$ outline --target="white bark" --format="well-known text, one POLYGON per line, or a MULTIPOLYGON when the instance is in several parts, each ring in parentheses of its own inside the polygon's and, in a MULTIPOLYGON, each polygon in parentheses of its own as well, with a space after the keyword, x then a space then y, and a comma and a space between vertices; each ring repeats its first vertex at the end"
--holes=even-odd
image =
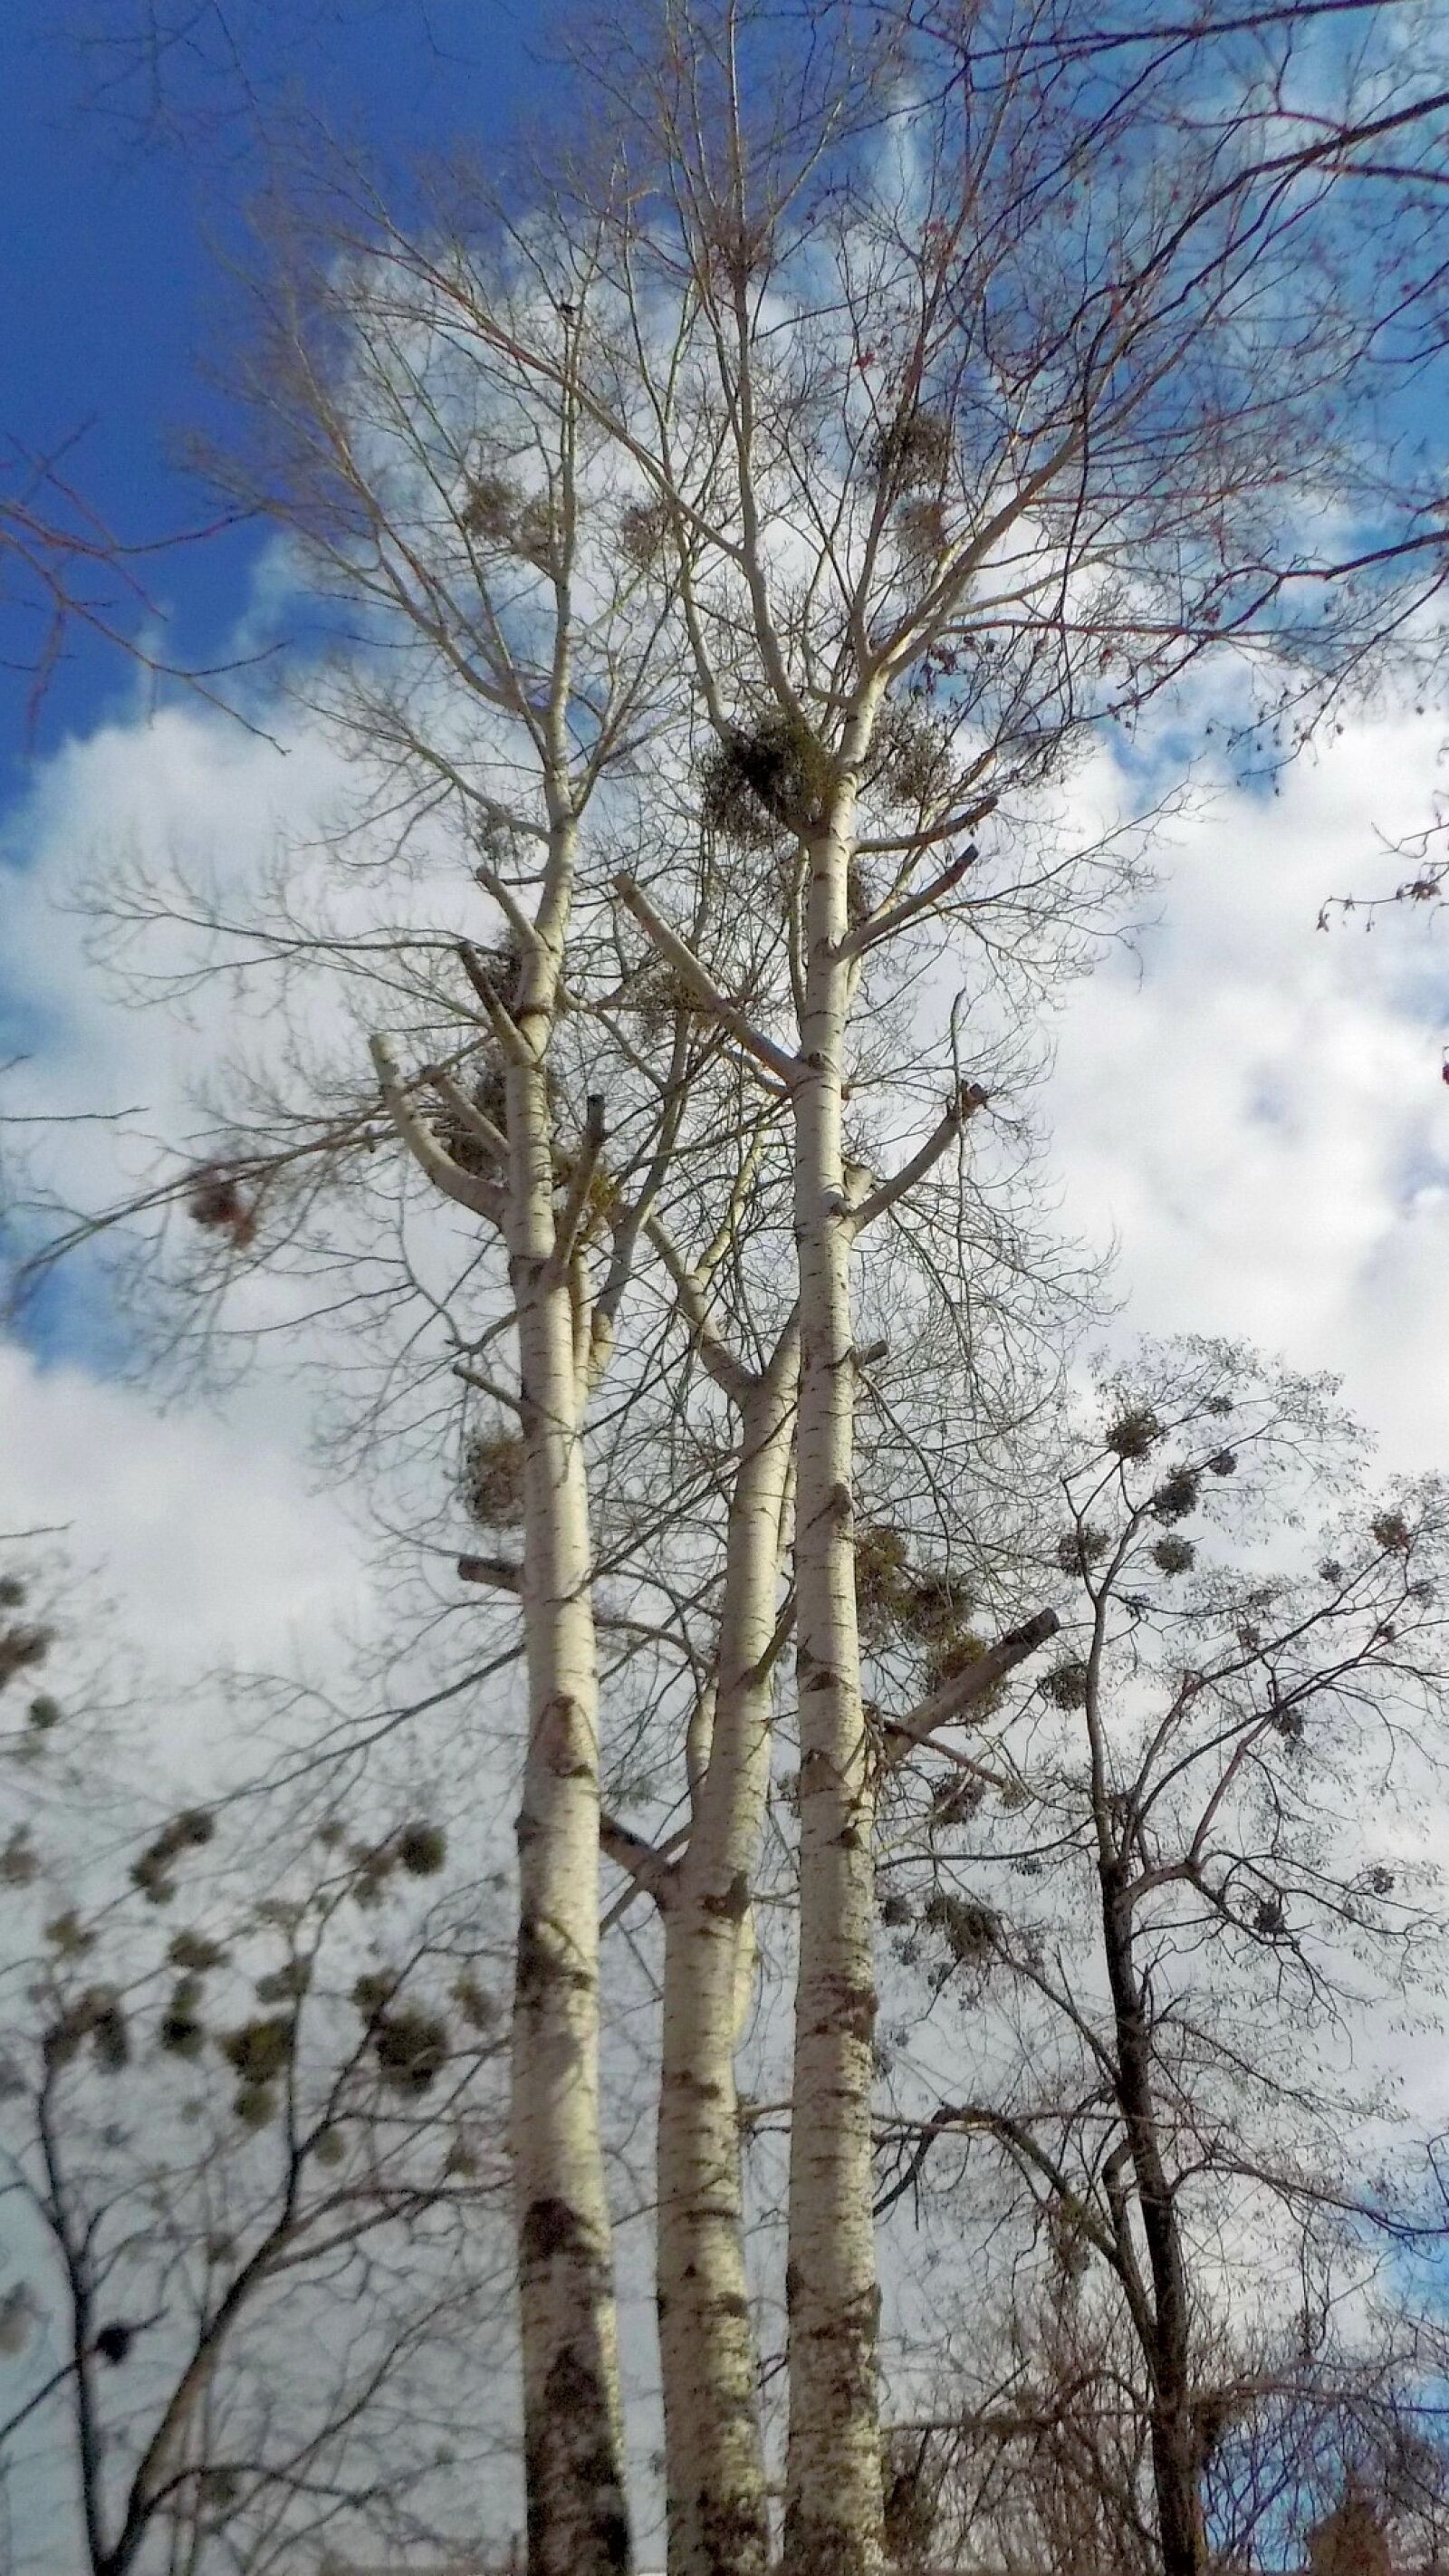
MULTIPOLYGON (((524 1478, 521 1565, 500 1571, 521 1602, 527 1670, 528 1736, 518 1821, 519 1905, 513 2028, 512 2142, 517 2226, 530 2576, 616 2576, 630 2564, 609 2220, 599 2122, 598 1886, 600 1829, 597 1664, 583 1418, 592 1377, 608 1335, 592 1331, 587 1285, 574 1243, 579 1187, 556 1218, 553 1116, 546 1070, 572 885, 576 828, 563 791, 554 784, 549 864, 537 924, 520 943, 519 987, 510 1010, 491 992, 477 957, 463 951, 505 1059, 506 1167, 495 1182, 461 1170, 410 1103, 384 1039, 372 1045, 385 1103, 401 1136, 436 1187, 504 1232, 515 1315, 524 1478)), ((583 1162, 591 1169, 602 1135, 594 1102, 583 1162)))
POLYGON ((791 1327, 769 1372, 743 1396, 741 1449, 730 1513, 711 1736, 693 1800, 693 1828, 664 1905, 665 1952, 662 2074, 658 2134, 658 2303, 665 2414, 669 2576, 765 2576, 770 2550, 766 2479, 758 2410, 757 2360, 746 2278, 735 2050, 754 1981, 750 1903, 769 1782, 773 1647, 795 1419, 799 1339, 791 1327))
POLYGON ((582 1434, 588 1363, 577 1336, 579 1290, 556 1240, 552 1135, 544 1056, 553 1016, 572 856, 571 827, 558 819, 538 946, 525 955, 515 1019, 520 1044, 507 1068, 509 1270, 517 1317, 524 1470, 522 1600, 528 1679, 528 1744, 517 1827, 520 1886, 514 2018, 512 2130, 519 2250, 530 2576, 614 2576, 630 2562, 609 2226, 598 2112, 599 1758, 590 1536, 582 1434))
POLYGON ((846 740, 830 823, 809 846, 805 1007, 796 1087, 796 1218, 802 1346, 796 1527, 797 1663, 799 1691, 800 1947, 796 2007, 789 2207, 789 2398, 785 2562, 791 2576, 875 2576, 883 2561, 882 2478, 876 2363, 879 2298, 872 2213, 871 2104, 876 1997, 873 1978, 873 1757, 863 1717, 853 1566, 852 1483, 855 1377, 850 1266, 854 1226, 842 1141, 842 1078, 852 969, 840 949, 848 931, 847 885, 858 766, 869 737, 870 711, 860 711, 846 740))

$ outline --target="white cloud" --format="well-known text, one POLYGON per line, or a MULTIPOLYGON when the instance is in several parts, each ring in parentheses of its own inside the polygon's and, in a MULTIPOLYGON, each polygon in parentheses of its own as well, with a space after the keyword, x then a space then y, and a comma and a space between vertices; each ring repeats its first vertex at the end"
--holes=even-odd
MULTIPOLYGON (((1342 1370, 1350 1400, 1380 1431, 1393 1465, 1449 1464, 1449 1376, 1439 1363, 1438 1328, 1449 1243, 1449 1092, 1438 1079, 1449 939, 1424 912, 1393 913, 1367 938, 1352 922, 1323 935, 1314 926, 1324 894, 1382 879, 1376 837, 1423 822, 1435 780, 1432 725, 1363 719, 1320 759, 1299 765, 1273 800, 1228 793, 1177 837, 1139 961, 1119 952, 1066 999, 1049 1106, 1069 1222, 1100 1245, 1116 1232, 1128 1329, 1240 1332, 1307 1366, 1342 1370)), ((336 1497, 317 1493, 308 1464, 306 1411, 280 1349, 261 1344, 246 1384, 224 1408, 200 1393, 162 1417, 140 1393, 6 1351, 0 1381, 8 1425, 0 1483, 6 1516, 64 1520, 85 1563, 106 1561, 143 1634, 188 1665, 211 1653, 269 1662, 358 1602, 357 1546, 336 1497)), ((20 1086, 51 1108, 142 1106, 138 1130, 174 1134, 198 1050, 215 1036, 215 995, 200 999, 192 1026, 116 1004, 84 954, 84 925, 57 905, 73 877, 128 852, 237 883, 284 840, 304 841, 346 785, 346 771, 317 736, 300 733, 287 757, 202 712, 182 709, 136 725, 109 724, 48 763, 9 837, 24 865, 12 879, 5 987, 36 1055, 20 1086)), ((112 1195, 142 1155, 101 1127, 66 1131, 64 1149, 77 1198, 112 1195)))
MULTIPOLYGON (((1314 927, 1325 894, 1374 881, 1376 833, 1411 829, 1428 815, 1436 767, 1431 727, 1363 720, 1270 802, 1227 794, 1167 852, 1158 923, 1067 996, 1049 1105, 1068 1222, 1100 1245, 1116 1232, 1128 1330, 1241 1333, 1280 1350, 1299 1367, 1343 1370, 1350 1399, 1380 1431, 1392 1464, 1449 1464, 1449 1381, 1437 1349, 1449 1240, 1449 1093, 1438 1079, 1449 939, 1423 913, 1394 914, 1372 935, 1314 927)), ((308 1457, 308 1417, 282 1343, 264 1341, 251 1372, 224 1404, 201 1392, 161 1413, 146 1393, 0 1345, 0 1527, 58 1521, 83 1567, 103 1566, 126 1632, 158 1670, 174 1753, 204 1766, 218 1703, 166 1692, 212 1662, 253 1667, 317 1666, 337 1628, 367 1623, 370 1599, 344 1495, 318 1488, 308 1457)), ((110 725, 51 761, 10 834, 18 857, 0 1002, 11 1001, 36 1059, 21 1081, 29 1102, 66 1110, 142 1105, 136 1128, 175 1134, 198 1049, 215 1037, 218 1002, 203 996, 191 1026, 108 1002, 76 919, 53 907, 78 867, 96 872, 117 849, 241 881, 282 838, 306 838, 346 779, 323 743, 302 734, 288 759, 192 710, 143 725, 110 725)), ((111 1197, 143 1152, 101 1126, 63 1131, 76 1198, 111 1197)), ((647 2341, 631 2314, 629 2345, 647 2378, 647 2341)), ((626 2243, 626 2291, 648 2288, 626 2243)))
MULTIPOLYGON (((256 1363, 224 1398, 199 1386, 163 1410, 153 1391, 100 1379, 73 1357, 43 1364, 15 1339, 0 1345, 0 1530, 58 1525, 79 1568, 100 1571, 127 1640, 140 1647, 159 1684, 158 1704, 210 1662, 271 1669, 314 1657, 338 1625, 361 1618, 366 1603, 357 1540, 334 1493, 319 1491, 308 1462, 304 1413, 280 1352, 258 1346, 256 1363)), ((7 924, 0 1016, 9 1033, 0 1053, 28 1056, 6 1081, 7 1112, 128 1112, 124 1121, 57 1128, 48 1152, 72 1203, 96 1206, 123 1196, 146 1169, 153 1138, 184 1133, 197 1054, 212 1042, 221 1005, 215 992, 198 1001, 188 1026, 164 1011, 123 1008, 87 956, 87 926, 69 903, 76 880, 138 858, 162 871, 174 857, 221 883, 238 881, 285 836, 315 828, 337 788, 340 770, 323 743, 301 735, 288 756, 199 711, 172 710, 149 722, 108 724, 48 761, 5 835, 17 867, 4 878, 7 924)), ((265 1294, 247 1320, 267 1317, 265 1294)))
POLYGON ((243 1397, 221 1412, 213 1403, 160 1415, 133 1389, 103 1384, 73 1366, 43 1369, 14 1345, 0 1349, 0 1415, 6 1426, 0 1454, 0 1529, 57 1528, 79 1568, 103 1567, 126 1635, 144 1650, 148 1670, 175 1684, 190 1679, 210 1660, 273 1670, 364 1606, 357 1540, 333 1498, 313 1490, 301 1457, 280 1442, 243 1397))
POLYGON ((1288 774, 1278 798, 1227 794, 1175 839, 1153 925, 1143 930, 1137 958, 1118 954, 1069 998, 1049 1108, 1070 1221, 1099 1243, 1115 1232, 1131 1328, 1242 1334, 1302 1366, 1343 1372, 1348 1400, 1381 1434, 1388 1463, 1414 1468, 1449 1462, 1449 1381, 1437 1354, 1449 1240, 1449 1092, 1439 1078, 1449 981, 1449 942, 1436 918, 1414 908, 1390 910, 1367 935, 1360 914, 1319 932, 1316 918, 1326 895, 1395 882, 1377 840, 1423 824, 1435 779, 1435 736, 1429 724, 1381 719, 1355 722, 1329 750, 1288 774))

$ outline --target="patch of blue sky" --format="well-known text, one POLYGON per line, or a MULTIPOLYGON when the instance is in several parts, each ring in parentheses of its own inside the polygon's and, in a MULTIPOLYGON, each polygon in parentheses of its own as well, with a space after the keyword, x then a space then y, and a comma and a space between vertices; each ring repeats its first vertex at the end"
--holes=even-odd
POLYGON ((62 1264, 27 1275, 24 1265, 42 1249, 47 1236, 39 1221, 0 1225, 0 1280, 7 1303, 7 1338, 22 1349, 42 1371, 73 1367, 98 1380, 123 1379, 138 1354, 138 1339, 128 1319, 114 1269, 100 1242, 68 1255, 62 1264))
MULTIPOLYGON (((6 242, 6 386, 0 408, 0 450, 46 457, 64 449, 63 470, 100 520, 131 541, 148 541, 202 522, 211 504, 176 462, 176 441, 189 430, 217 429, 225 400, 198 377, 197 362, 215 332, 216 252, 237 249, 249 172, 240 121, 226 131, 223 187, 208 156, 223 148, 213 125, 194 162, 154 141, 145 149, 125 120, 136 100, 100 81, 95 50, 69 42, 53 0, 12 0, 6 15, 6 80, 0 84, 0 227, 6 242)), ((529 107, 538 73, 509 0, 431 0, 428 8, 349 0, 324 12, 245 12, 248 69, 263 96, 313 72, 331 136, 366 135, 371 152, 398 159, 463 140, 476 147, 499 139, 529 107)), ((254 524, 137 563, 167 659, 194 666, 225 656, 266 538, 254 524)), ((93 725, 116 687, 113 649, 83 627, 72 627, 37 719, 41 749, 93 725)), ((10 678, 0 696, 0 794, 21 792, 31 740, 26 687, 10 678)), ((18 660, 39 638, 10 612, 0 650, 18 660)), ((6 476, 14 492, 24 467, 6 476)))

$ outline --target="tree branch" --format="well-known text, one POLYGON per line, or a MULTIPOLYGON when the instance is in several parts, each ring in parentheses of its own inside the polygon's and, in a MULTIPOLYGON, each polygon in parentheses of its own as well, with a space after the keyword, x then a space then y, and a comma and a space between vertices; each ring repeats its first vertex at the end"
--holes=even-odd
POLYGON ((801 1069, 797 1059, 755 1028, 735 1004, 731 1003, 687 944, 663 921, 634 879, 624 873, 615 878, 615 888, 621 901, 705 1007, 765 1069, 789 1089, 798 1082, 801 1069))
POLYGON ((476 1138, 506 1170, 508 1160, 508 1145, 506 1136, 464 1092, 453 1077, 441 1068, 428 1068, 422 1077, 435 1092, 461 1127, 476 1138))
POLYGON ((985 1650, 980 1657, 917 1705, 905 1718, 889 1722, 891 1734, 917 1744, 927 1743, 938 1728, 956 1723, 992 1692, 999 1682, 1059 1632, 1060 1619, 1053 1610, 1044 1610, 985 1650))
POLYGON ((494 989, 483 960, 471 942, 464 940, 458 942, 457 953, 475 993, 482 1005, 490 1027, 500 1046, 515 1062, 531 1066, 534 1060, 523 1039, 516 1023, 494 989))
POLYGON ((935 1128, 907 1163, 860 1202, 853 1215, 853 1229, 857 1235, 917 1185, 929 1172, 970 1120, 987 1103, 988 1095, 981 1085, 963 1085, 935 1128))
POLYGON ((662 1911, 671 1902, 674 1892, 674 1866, 659 1849, 607 1814, 601 1813, 599 1826, 600 1846, 607 1857, 633 1880, 638 1888, 651 1896, 662 1911))
POLYGON ((963 851, 935 878, 882 915, 863 921, 833 946, 837 959, 848 959, 891 937, 911 920, 945 897, 962 879, 980 854, 974 842, 963 851))
POLYGON ((586 1217, 588 1200, 606 1137, 603 1094, 589 1094, 581 1149, 576 1159, 565 1206, 557 1227, 554 1249, 547 1266, 547 1276, 552 1284, 558 1284, 569 1272, 586 1217))
POLYGON ((419 1167, 441 1192, 476 1215, 496 1224, 501 1223, 501 1198, 493 1184, 464 1171, 446 1151, 419 1114, 401 1080, 388 1039, 375 1035, 369 1044, 378 1077, 382 1100, 395 1128, 419 1167))
POLYGON ((699 1274, 689 1266, 660 1218, 652 1214, 646 1220, 646 1234, 672 1280, 681 1310, 689 1326, 708 1374, 739 1405, 757 1379, 728 1345, 709 1312, 699 1274))

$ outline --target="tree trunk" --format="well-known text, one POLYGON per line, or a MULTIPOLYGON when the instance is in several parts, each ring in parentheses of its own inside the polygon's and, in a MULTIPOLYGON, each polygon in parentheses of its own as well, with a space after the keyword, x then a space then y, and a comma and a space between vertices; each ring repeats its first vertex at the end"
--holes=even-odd
POLYGON ((1153 2336, 1147 2358, 1152 2380, 1151 2449, 1164 2576, 1205 2576, 1208 2561, 1199 2490, 1197 2434, 1192 2403, 1188 2292, 1174 2197, 1162 2157, 1146 2021, 1134 1957, 1128 1893, 1121 1869, 1109 1864, 1102 1869, 1103 1926, 1117 2043, 1118 2093, 1128 2137, 1152 2285, 1153 2336))
POLYGON ((852 1481, 855 1382, 850 1271, 852 1216, 842 1145, 842 1074, 851 974, 835 949, 847 930, 847 877, 854 823, 855 781, 870 725, 862 715, 848 736, 829 825, 810 844, 805 1008, 796 1094, 796 1222, 802 1343, 796 1541, 799 1726, 800 1912, 789 2196, 789 2396, 785 2560, 791 2576, 873 2576, 883 2561, 883 2502, 876 2363, 879 2300, 872 2212, 873 1961, 873 1766, 862 1710, 853 1564, 852 1481))
POLYGON ((609 2226, 598 2113, 599 1801, 596 1662, 582 1422, 586 1388, 577 1353, 570 1282, 555 1275, 551 1120, 542 1054, 550 1016, 524 995, 516 1018, 531 1060, 507 1068, 510 1278, 517 1308, 524 1458, 524 1521, 521 1586, 528 1674, 529 1735, 518 1824, 520 1903, 514 2010, 512 2128, 518 2231, 530 2576, 616 2576, 630 2561, 609 2226))
POLYGON ((743 1400, 742 1450, 730 1508, 713 1727, 703 1774, 695 1790, 690 1838, 663 1910, 665 1944, 662 2084, 658 2131, 658 2302, 665 2416, 669 2576, 764 2576, 771 2556, 766 2477, 758 2408, 757 2354, 750 2315, 743 2240, 743 2192, 734 2057, 754 1971, 750 1903, 769 1782, 773 1638, 794 1427, 798 1358, 793 1330, 769 1373, 743 1400))

